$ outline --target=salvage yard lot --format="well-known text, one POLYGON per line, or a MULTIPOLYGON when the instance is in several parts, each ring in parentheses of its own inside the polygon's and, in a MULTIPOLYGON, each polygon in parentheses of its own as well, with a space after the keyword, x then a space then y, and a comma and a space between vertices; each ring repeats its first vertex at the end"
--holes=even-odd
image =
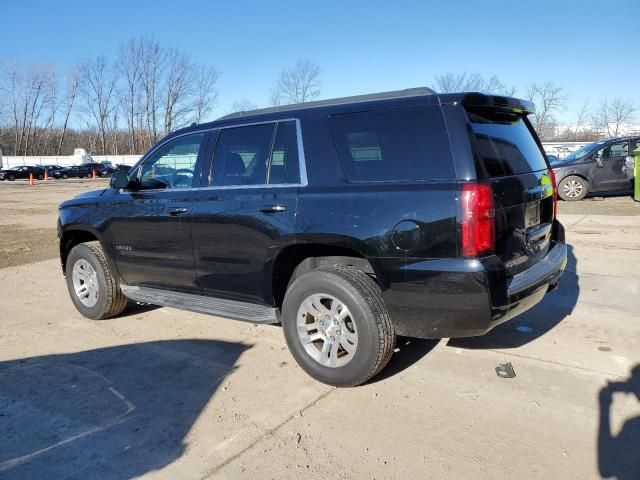
POLYGON ((566 227, 571 261, 559 287, 532 310, 481 338, 433 341, 402 339, 387 369, 365 387, 338 390, 313 381, 298 368, 288 352, 280 329, 209 317, 173 309, 131 305, 119 318, 95 323, 80 317, 69 300, 57 257, 56 216, 59 202, 85 190, 108 185, 105 180, 68 180, 28 186, 26 182, 0 183, 0 478, 126 478, 145 475, 156 478, 581 478, 600 478, 600 473, 640 479, 639 443, 640 402, 633 394, 613 393, 611 410, 598 399, 608 382, 618 382, 621 391, 639 389, 640 369, 635 369, 635 384, 628 381, 633 368, 640 364, 640 205, 627 197, 593 199, 571 204, 559 202, 560 218, 566 227), (494 368, 510 361, 517 375, 511 379, 497 378, 494 368), (610 414, 612 436, 624 432, 617 441, 601 427, 601 416, 610 414))

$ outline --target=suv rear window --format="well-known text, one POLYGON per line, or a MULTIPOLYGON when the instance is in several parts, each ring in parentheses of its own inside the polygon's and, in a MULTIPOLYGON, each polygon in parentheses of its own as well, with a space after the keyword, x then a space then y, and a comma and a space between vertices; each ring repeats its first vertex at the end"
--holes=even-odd
POLYGON ((479 156, 480 167, 490 177, 499 177, 520 174, 547 169, 545 159, 525 121, 520 115, 501 113, 489 109, 473 111, 468 109, 467 112, 472 128, 476 151, 479 156))
POLYGON ((331 126, 342 165, 349 180, 354 182, 385 181, 452 180, 455 176, 447 134, 442 114, 439 107, 415 107, 409 108, 352 113, 333 115, 330 120, 331 126))

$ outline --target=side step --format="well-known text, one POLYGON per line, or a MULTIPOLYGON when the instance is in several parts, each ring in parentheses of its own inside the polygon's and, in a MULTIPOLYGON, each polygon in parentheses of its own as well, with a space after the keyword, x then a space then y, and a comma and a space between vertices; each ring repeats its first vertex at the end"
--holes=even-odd
POLYGON ((268 324, 279 323, 279 318, 277 309, 270 307, 249 303, 184 293, 146 287, 120 285, 125 296, 132 300, 154 305, 165 306, 234 319, 255 323, 268 324))

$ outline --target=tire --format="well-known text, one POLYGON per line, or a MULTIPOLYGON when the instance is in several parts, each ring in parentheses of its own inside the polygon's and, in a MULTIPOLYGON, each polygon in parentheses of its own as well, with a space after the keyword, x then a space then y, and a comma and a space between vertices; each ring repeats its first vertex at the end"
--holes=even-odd
POLYGON ((41 174, 38 174, 37 176, 37 180, 43 180, 44 178, 45 177, 41 174))
POLYGON ((120 314, 124 309, 127 303, 127 299, 122 292, 116 280, 110 271, 103 249, 98 241, 93 241, 79 244, 72 248, 67 258, 66 267, 66 281, 69 293, 76 308, 85 317, 96 320, 106 319, 120 314), (76 281, 89 286, 83 290, 90 292, 84 302, 76 292, 76 281), (81 272, 92 278, 88 281, 82 279, 81 272), (81 273, 75 272, 76 266, 81 273))
POLYGON ((334 265, 316 269, 297 278, 287 290, 283 304, 282 315, 283 330, 288 347, 297 363, 311 376, 320 382, 339 387, 359 386, 381 371, 391 358, 396 339, 394 330, 379 287, 367 274, 349 266, 334 265), (333 318, 345 314, 349 314, 338 323, 333 320, 326 322, 327 314, 335 314, 333 318), (328 353, 321 353, 328 343, 328 353), (303 346, 303 338, 306 334, 307 343, 303 346), (351 352, 343 346, 348 345, 351 352), (298 334, 299 330, 307 333, 298 334), (322 319, 324 326, 319 325, 322 319))
POLYGON ((589 188, 589 182, 580 176, 570 175, 561 180, 558 185, 558 194, 561 199, 567 201, 575 201, 582 200, 587 195, 589 188))
POLYGON ((8 178, 9 181, 15 181, 16 178, 15 175, 10 175, 8 178))
POLYGON ((60 177, 63 179, 67 179, 69 178, 68 174, 64 173, 66 174, 64 174, 60 177))

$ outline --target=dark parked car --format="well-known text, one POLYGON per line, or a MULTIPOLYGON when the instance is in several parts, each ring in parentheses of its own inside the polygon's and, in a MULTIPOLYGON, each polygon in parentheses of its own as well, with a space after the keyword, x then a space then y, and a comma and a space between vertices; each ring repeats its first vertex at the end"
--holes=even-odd
POLYGON ((112 174, 115 169, 109 165, 98 163, 90 163, 85 165, 90 169, 92 176, 95 169, 96 175, 102 177, 108 177, 112 174))
POLYGON ((633 170, 634 162, 632 151, 640 146, 640 137, 624 137, 622 138, 613 138, 592 143, 581 148, 559 160, 551 162, 558 184, 558 194, 562 199, 570 201, 583 199, 588 193, 615 192, 625 193, 633 189, 633 170))
POLYGON ((425 88, 235 113, 211 123, 196 125, 170 134, 149 150, 131 171, 115 173, 110 188, 86 193, 61 204, 59 222, 61 260, 71 298, 78 310, 88 318, 101 319, 120 314, 128 299, 260 323, 281 323, 288 346, 297 362, 316 379, 337 386, 359 385, 380 371, 392 356, 396 335, 429 338, 477 336, 532 307, 556 284, 568 261, 563 231, 555 216, 554 178, 527 116, 534 106, 517 99, 469 93, 439 95, 425 88))
POLYGON ((59 170, 61 170, 65 168, 65 167, 58 165, 43 165, 42 168, 47 172, 48 176, 53 176, 53 173, 59 170))
POLYGON ((132 166, 130 165, 120 164, 116 164, 115 168, 113 173, 118 172, 129 172, 132 168, 132 166))
POLYGON ((84 178, 92 176, 92 170, 86 165, 78 165, 59 169, 53 172, 52 176, 57 179, 78 178, 84 178))
POLYGON ((4 170, 0 170, 0 181, 8 180, 13 181, 17 179, 29 179, 31 174, 33 174, 33 178, 40 180, 44 179, 44 174, 45 170, 41 167, 37 166, 17 166, 4 170))

